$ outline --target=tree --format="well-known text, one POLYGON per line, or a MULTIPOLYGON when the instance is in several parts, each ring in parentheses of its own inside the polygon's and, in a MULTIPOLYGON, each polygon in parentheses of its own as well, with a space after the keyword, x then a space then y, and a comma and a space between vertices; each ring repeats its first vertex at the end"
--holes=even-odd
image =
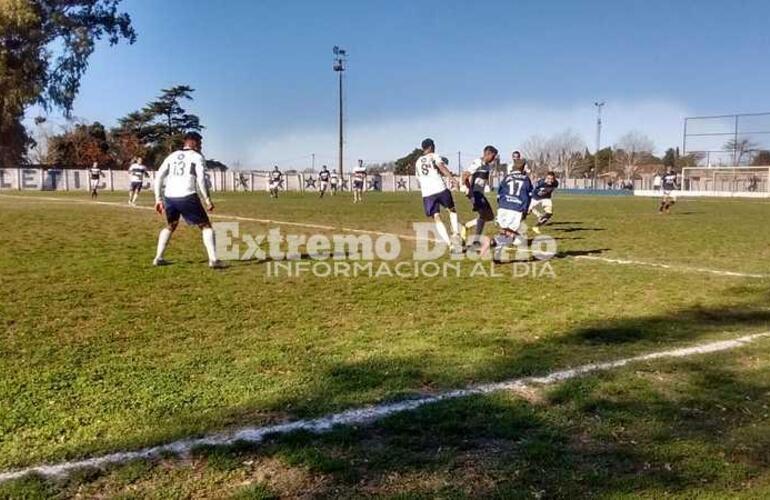
POLYGON ((0 162, 21 162, 32 141, 21 122, 27 108, 36 103, 48 110, 60 107, 68 117, 79 90, 80 82, 97 41, 106 38, 112 46, 123 40, 133 43, 136 38, 129 16, 116 10, 121 0, 3 0, 0 4, 0 162))
POLYGON ((732 139, 727 141, 723 147, 725 151, 731 152, 733 155, 733 161, 736 167, 737 166, 741 165, 744 156, 749 155, 757 148, 757 144, 748 139, 732 139))
POLYGON ((654 143, 650 138, 638 131, 631 131, 620 138, 616 144, 615 161, 622 167, 625 178, 632 179, 636 172, 640 164, 651 159, 654 148, 654 143))
POLYGON ((102 166, 112 167, 115 162, 111 153, 107 133, 103 125, 98 122, 90 123, 76 123, 65 129, 62 134, 51 137, 48 144, 48 160, 62 167, 86 167, 97 161, 102 166))
POLYGON ((571 129, 567 129, 562 132, 555 135, 547 141, 546 146, 549 152, 548 156, 554 159, 554 165, 549 169, 553 170, 563 172, 564 178, 569 178, 571 172, 579 163, 581 159, 580 152, 586 145, 579 135, 571 129))
POLYGON ((412 152, 405 156, 396 160, 394 172, 397 175, 415 175, 415 165, 418 158, 424 154, 421 149, 417 148, 412 151, 412 152))
POLYGON ((759 150, 752 160, 752 166, 770 166, 770 150, 759 150))
POLYGON ((155 164, 181 145, 184 134, 189 131, 200 131, 204 128, 201 124, 198 116, 188 113, 182 106, 182 101, 191 101, 194 89, 186 85, 180 85, 166 89, 162 89, 162 94, 155 100, 147 104, 142 110, 133 112, 118 120, 119 125, 112 130, 111 134, 114 138, 115 146, 119 150, 115 154, 122 158, 138 155, 146 159, 148 164, 155 164), (141 146, 138 151, 134 152, 137 144, 141 146))

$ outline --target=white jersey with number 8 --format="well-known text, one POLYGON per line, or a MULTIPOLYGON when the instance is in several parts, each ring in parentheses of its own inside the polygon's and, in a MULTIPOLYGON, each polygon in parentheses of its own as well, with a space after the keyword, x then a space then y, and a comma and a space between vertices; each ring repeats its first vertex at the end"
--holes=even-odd
POLYGON ((438 168, 439 165, 444 163, 441 156, 436 153, 430 153, 420 157, 416 162, 415 169, 417 179, 418 179, 423 197, 431 196, 440 193, 447 189, 444 178, 438 168))

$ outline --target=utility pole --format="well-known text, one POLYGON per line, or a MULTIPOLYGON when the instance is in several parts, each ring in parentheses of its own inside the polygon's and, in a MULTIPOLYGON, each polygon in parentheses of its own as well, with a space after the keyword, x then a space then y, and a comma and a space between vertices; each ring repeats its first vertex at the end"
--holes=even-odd
POLYGON ((597 118, 596 141, 596 150, 594 162, 593 189, 597 189, 598 161, 598 156, 601 146, 602 115, 602 109, 606 103, 604 101, 598 102, 593 103, 597 109, 597 118))
POLYGON ((338 168, 338 172, 340 179, 344 179, 343 166, 343 150, 344 146, 343 137, 343 74, 345 70, 345 64, 347 55, 345 50, 335 45, 333 48, 334 59, 334 63, 333 67, 334 71, 338 73, 339 85, 339 147, 338 168))
POLYGON ((461 175, 461 153, 459 150, 457 154, 458 160, 458 175, 461 175))

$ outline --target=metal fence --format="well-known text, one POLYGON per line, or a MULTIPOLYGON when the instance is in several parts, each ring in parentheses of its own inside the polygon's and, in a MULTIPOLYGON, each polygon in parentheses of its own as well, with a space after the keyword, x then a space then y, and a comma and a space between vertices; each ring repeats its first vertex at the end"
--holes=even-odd
POLYGON ((770 112, 765 113, 754 113, 688 117, 684 119, 684 125, 682 151, 683 155, 694 154, 698 161, 698 166, 709 167, 726 167, 755 165, 761 151, 770 151, 770 112))

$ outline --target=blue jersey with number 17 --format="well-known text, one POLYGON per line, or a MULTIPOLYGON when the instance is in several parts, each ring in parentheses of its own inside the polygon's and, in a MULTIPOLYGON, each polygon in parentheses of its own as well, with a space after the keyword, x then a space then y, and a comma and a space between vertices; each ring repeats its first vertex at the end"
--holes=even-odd
POLYGON ((521 212, 526 212, 529 207, 531 198, 532 184, 530 179, 525 173, 516 171, 505 176, 502 180, 498 190, 498 196, 499 208, 521 212))

